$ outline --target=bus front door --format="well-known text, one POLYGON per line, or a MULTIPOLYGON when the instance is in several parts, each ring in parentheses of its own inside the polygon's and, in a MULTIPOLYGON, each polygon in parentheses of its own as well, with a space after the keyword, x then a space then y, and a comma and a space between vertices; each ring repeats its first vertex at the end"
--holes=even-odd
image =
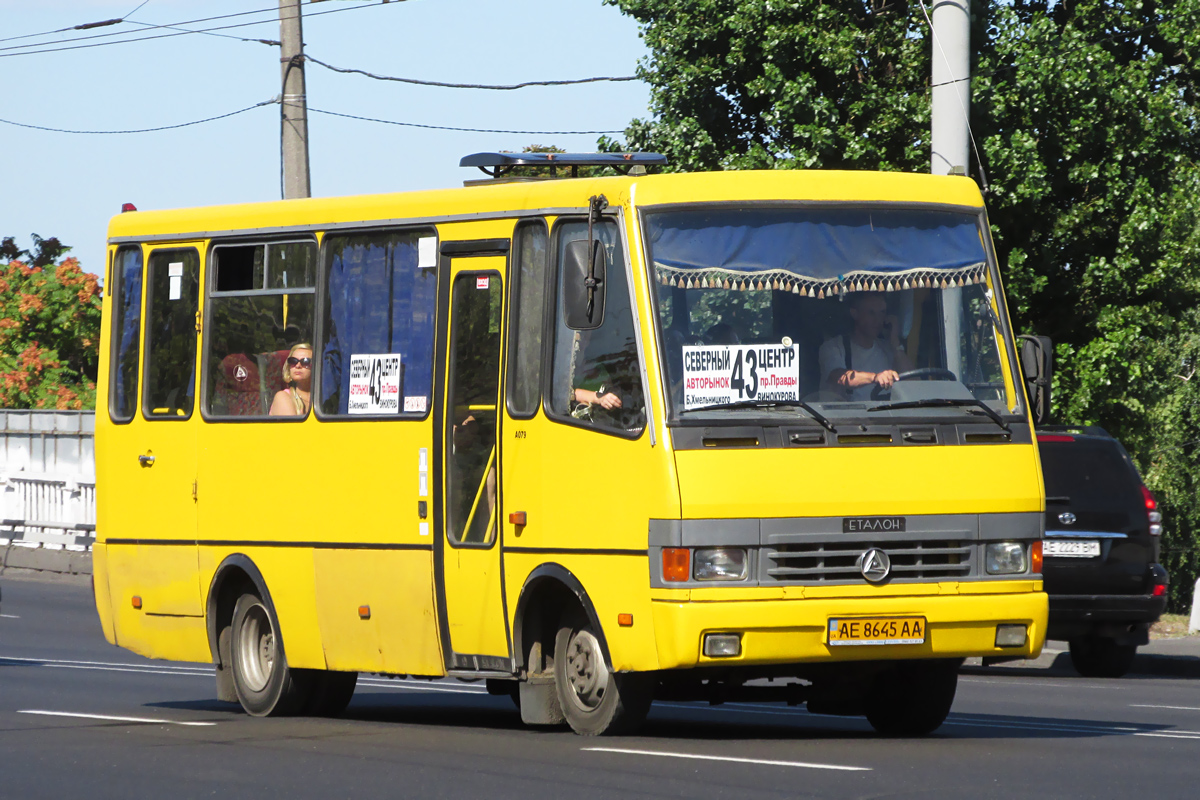
POLYGON ((443 617, 443 643, 448 669, 509 671, 511 664, 505 618, 498 533, 499 441, 500 352, 502 339, 504 255, 473 255, 450 259, 448 334, 442 349, 445 371, 441 408, 443 419, 441 517, 442 523, 437 546, 439 604, 443 617))

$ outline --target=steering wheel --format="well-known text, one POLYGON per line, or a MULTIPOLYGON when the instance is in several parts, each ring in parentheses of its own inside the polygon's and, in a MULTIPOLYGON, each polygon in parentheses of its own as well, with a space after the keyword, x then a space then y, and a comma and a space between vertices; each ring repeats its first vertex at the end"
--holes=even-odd
MULTIPOLYGON (((957 376, 952 371, 942 368, 928 367, 910 370, 899 373, 896 379, 897 381, 925 379, 930 380, 943 380, 958 381, 957 376)), ((885 389, 877 384, 873 388, 870 396, 872 400, 879 400, 885 392, 890 394, 890 389, 885 389)))

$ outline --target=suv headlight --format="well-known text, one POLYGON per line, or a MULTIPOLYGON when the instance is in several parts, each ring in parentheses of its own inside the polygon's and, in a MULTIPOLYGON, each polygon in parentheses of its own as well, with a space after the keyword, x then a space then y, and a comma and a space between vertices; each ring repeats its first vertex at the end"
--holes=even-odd
POLYGON ((1027 571, 1026 549, 1024 543, 1014 542, 989 543, 986 547, 985 565, 988 574, 1019 574, 1027 571))
POLYGON ((746 549, 732 547, 698 548, 694 555, 693 578, 699 581, 732 581, 743 580, 748 576, 746 549))

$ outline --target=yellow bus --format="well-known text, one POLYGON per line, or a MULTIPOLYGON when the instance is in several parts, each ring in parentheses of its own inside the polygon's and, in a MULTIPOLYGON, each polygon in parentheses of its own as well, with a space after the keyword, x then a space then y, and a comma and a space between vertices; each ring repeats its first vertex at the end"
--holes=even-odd
POLYGON ((642 155, 478 154, 462 160, 496 176, 450 190, 123 213, 110 222, 96 438, 98 513, 94 563, 95 598, 107 641, 149 657, 215 663, 218 695, 255 715, 339 713, 350 700, 358 672, 487 681, 490 692, 512 695, 525 722, 596 734, 634 730, 656 699, 784 701, 824 713, 863 715, 883 734, 926 734, 949 713, 962 659, 1035 657, 1043 645, 1048 607, 1041 580, 1042 482, 1025 389, 980 192, 968 178, 874 172, 778 171, 514 179, 514 166, 642 168, 662 158, 642 155))

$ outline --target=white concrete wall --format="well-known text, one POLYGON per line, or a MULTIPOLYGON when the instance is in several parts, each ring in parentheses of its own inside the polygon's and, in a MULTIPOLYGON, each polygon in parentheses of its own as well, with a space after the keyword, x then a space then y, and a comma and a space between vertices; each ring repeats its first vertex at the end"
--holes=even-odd
POLYGON ((95 515, 94 412, 26 410, 0 410, 0 545, 61 550, 89 550, 94 539, 95 515))

